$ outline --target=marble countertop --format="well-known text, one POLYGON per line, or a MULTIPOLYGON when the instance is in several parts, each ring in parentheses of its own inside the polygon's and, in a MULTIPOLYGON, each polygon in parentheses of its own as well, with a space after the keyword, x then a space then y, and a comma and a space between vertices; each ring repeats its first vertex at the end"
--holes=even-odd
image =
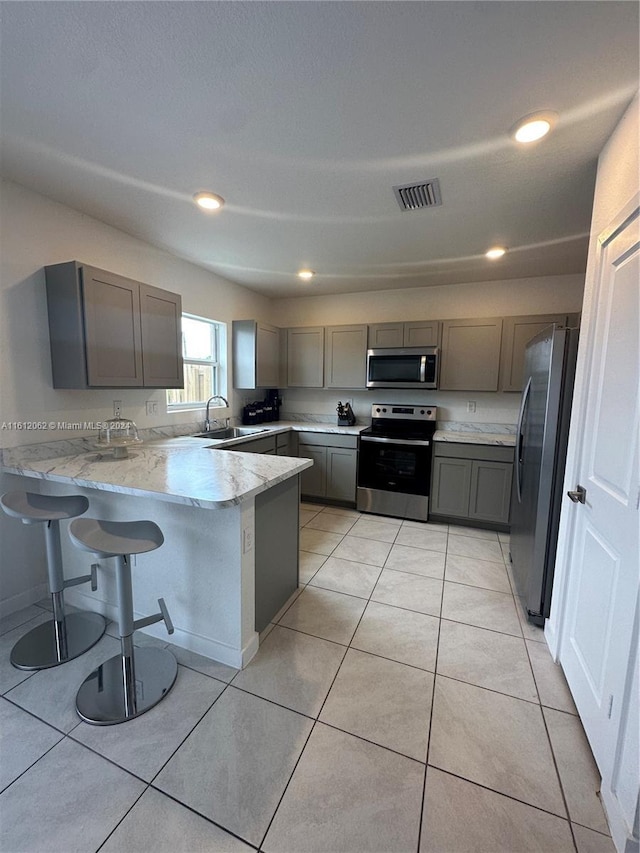
POLYGON ((212 509, 238 504, 301 472, 313 464, 309 459, 229 451, 224 453, 213 452, 211 439, 177 438, 148 443, 129 451, 129 458, 115 460, 111 454, 93 452, 47 459, 34 459, 18 448, 4 451, 3 469, 8 473, 106 491, 154 498, 165 501, 212 509))
POLYGON ((514 447, 516 439, 515 434, 460 431, 437 430, 434 435, 434 441, 439 442, 462 443, 470 444, 503 446, 514 447))

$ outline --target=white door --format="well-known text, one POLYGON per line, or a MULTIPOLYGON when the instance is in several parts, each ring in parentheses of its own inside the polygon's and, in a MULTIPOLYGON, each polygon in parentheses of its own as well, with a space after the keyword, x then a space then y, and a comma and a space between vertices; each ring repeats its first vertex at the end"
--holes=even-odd
POLYGON ((583 432, 579 454, 577 483, 586 489, 586 502, 571 506, 573 527, 567 576, 566 605, 559 656, 603 779, 611 780, 619 757, 617 745, 624 705, 638 700, 629 695, 629 652, 633 647, 633 622, 637 604, 639 581, 640 474, 638 449, 640 361, 639 340, 640 272, 639 267, 640 221, 636 202, 620 226, 600 239, 595 299, 598 305, 593 329, 588 329, 587 346, 591 345, 589 385, 581 411, 572 415, 581 419, 583 432))

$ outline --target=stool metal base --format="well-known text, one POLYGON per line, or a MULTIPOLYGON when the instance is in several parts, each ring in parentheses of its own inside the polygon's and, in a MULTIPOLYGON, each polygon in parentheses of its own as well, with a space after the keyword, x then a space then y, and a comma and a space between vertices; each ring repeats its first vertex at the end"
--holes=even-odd
POLYGON ((35 627, 20 639, 11 650, 10 661, 14 667, 24 670, 36 670, 54 667, 78 657, 98 642, 105 632, 107 622, 100 614, 82 611, 66 614, 62 621, 50 620, 35 627))
POLYGON ((76 708, 79 715, 85 722, 96 725, 112 725, 132 719, 146 712, 166 696, 174 684, 177 674, 177 661, 169 650, 150 647, 136 647, 133 655, 135 688, 126 696, 123 655, 119 654, 109 659, 90 674, 81 685, 76 698, 76 708))

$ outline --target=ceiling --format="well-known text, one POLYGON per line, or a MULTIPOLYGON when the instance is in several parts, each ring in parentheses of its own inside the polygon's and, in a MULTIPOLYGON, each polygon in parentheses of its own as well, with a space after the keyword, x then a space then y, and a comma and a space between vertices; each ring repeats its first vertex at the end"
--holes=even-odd
POLYGON ((584 272, 597 156, 638 87, 638 4, 634 2, 493 2, 274 2, 1 2, 1 89, 2 171, 8 178, 268 296, 313 295, 584 272), (507 132, 520 117, 543 108, 560 114, 554 132, 526 149, 512 142, 507 132), (443 206, 408 212, 399 209, 392 187, 433 178, 440 180, 443 206), (192 202, 193 193, 207 189, 224 196, 227 205, 217 214, 204 214, 192 202), (496 243, 510 249, 500 261, 488 262, 483 253, 496 243), (314 280, 304 284, 295 275, 302 266, 317 271, 314 280))

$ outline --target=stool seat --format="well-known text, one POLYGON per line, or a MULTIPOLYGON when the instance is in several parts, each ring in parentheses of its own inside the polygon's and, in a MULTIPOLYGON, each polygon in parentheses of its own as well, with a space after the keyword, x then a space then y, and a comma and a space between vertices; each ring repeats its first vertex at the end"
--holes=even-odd
POLYGON ((160 528, 152 521, 136 521, 126 522, 89 519, 76 519, 69 527, 69 534, 72 541, 79 548, 104 558, 122 555, 140 554, 154 550, 163 544, 164 538, 160 528))
POLYGON ((46 549, 48 578, 53 610, 52 619, 35 627, 16 642, 10 653, 10 662, 14 667, 24 670, 38 670, 57 666, 82 654, 98 642, 105 632, 107 622, 100 614, 83 611, 66 614, 64 600, 64 588, 91 581, 92 590, 97 588, 96 570, 93 566, 89 575, 64 580, 60 534, 60 522, 83 514, 89 507, 89 500, 81 495, 61 496, 45 495, 23 491, 14 491, 0 496, 0 508, 9 516, 20 520, 26 524, 44 523, 44 534, 46 549))
POLYGON ((82 495, 58 496, 45 495, 23 491, 8 492, 0 497, 0 504, 7 515, 17 518, 28 524, 33 523, 70 519, 83 514, 89 508, 89 500, 82 495))

